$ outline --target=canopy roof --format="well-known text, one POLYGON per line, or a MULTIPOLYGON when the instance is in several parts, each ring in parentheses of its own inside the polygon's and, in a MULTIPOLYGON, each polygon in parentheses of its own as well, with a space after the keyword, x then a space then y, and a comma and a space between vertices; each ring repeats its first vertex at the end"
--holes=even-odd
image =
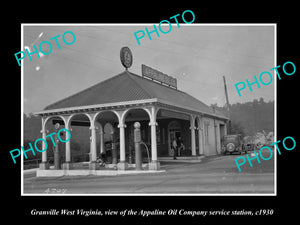
POLYGON ((177 106, 205 114, 228 119, 226 115, 218 111, 214 111, 208 106, 202 102, 188 94, 184 92, 167 86, 135 74, 126 70, 119 74, 77 93, 52 104, 47 106, 44 110, 46 111, 50 110, 71 108, 78 107, 97 105, 112 103, 128 102, 152 99, 157 99, 158 102, 162 102, 168 104, 177 106))

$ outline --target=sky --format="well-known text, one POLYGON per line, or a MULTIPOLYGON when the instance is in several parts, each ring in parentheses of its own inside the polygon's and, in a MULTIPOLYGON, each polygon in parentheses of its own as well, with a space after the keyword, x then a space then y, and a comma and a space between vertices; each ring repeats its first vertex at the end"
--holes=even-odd
MULTIPOLYGON (((22 50, 26 47, 31 51, 43 41, 49 41, 53 47, 51 53, 38 58, 36 54, 32 54, 32 62, 27 56, 22 60, 23 92, 23 112, 27 114, 42 111, 46 106, 78 92, 118 74, 124 71, 120 58, 120 49, 125 46, 129 47, 133 55, 133 65, 127 70, 141 76, 141 64, 144 64, 176 78, 178 89, 191 95, 208 105, 215 104, 222 107, 225 103, 225 94, 223 82, 223 76, 225 76, 230 104, 250 101, 263 97, 265 101, 274 100, 274 81, 269 85, 259 87, 252 85, 253 93, 247 88, 241 92, 241 98, 237 92, 234 85, 247 79, 251 82, 264 71, 268 71, 277 77, 269 70, 275 66, 274 61, 274 31, 274 24, 254 24, 250 25, 236 24, 227 25, 219 24, 180 24, 179 29, 175 23, 169 33, 165 34, 159 32, 159 38, 155 33, 151 33, 152 41, 145 35, 138 46, 134 33, 147 27, 149 31, 153 30, 153 24, 128 24, 124 25, 116 24, 85 24, 75 25, 23 24, 23 37, 22 50), (66 45, 62 39, 62 35, 67 31, 72 31, 77 39, 72 45, 66 45), (57 47, 56 41, 49 39, 58 35, 58 39, 61 49, 57 47)), ((72 42, 73 38, 68 32, 65 36, 66 42, 72 42)), ((42 48, 45 53, 50 50, 48 44, 43 44, 42 48)), ((271 79, 266 76, 262 79, 266 83, 271 79)), ((161 27, 165 32, 169 29, 168 25, 161 27)))

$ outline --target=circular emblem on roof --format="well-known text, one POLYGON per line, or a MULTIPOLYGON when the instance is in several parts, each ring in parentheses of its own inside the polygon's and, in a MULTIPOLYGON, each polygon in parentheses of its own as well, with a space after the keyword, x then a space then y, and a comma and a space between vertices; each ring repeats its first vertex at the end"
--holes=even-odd
POLYGON ((122 47, 120 53, 120 57, 122 65, 127 69, 127 68, 131 67, 133 59, 132 56, 131 50, 127 47, 122 47))

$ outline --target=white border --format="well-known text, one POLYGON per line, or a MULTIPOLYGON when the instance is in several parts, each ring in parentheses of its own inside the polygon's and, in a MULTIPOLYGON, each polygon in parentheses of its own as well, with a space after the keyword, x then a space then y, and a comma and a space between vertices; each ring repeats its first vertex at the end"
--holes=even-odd
MULTIPOLYGON (((208 194, 194 193, 193 194, 187 193, 177 194, 173 193, 167 194, 151 194, 135 194, 121 193, 117 194, 113 193, 109 194, 42 194, 38 193, 36 194, 32 194, 28 193, 24 194, 23 165, 23 151, 21 154, 21 196, 277 196, 277 151, 274 150, 274 154, 276 152, 274 159, 275 160, 274 167, 274 193, 258 193, 254 194, 250 193, 240 193, 234 194, 230 193, 221 193, 223 194, 215 193, 208 194)), ((97 24, 81 23, 59 23, 55 24, 51 23, 21 23, 21 48, 23 51, 24 41, 23 39, 24 35, 24 26, 147 26, 158 25, 158 23, 134 23, 130 24, 110 23, 97 24)), ((274 26, 274 68, 277 64, 277 23, 229 23, 225 24, 215 23, 205 23, 201 24, 197 23, 190 24, 180 24, 180 26, 274 26)), ((23 111, 24 104, 23 97, 24 87, 23 89, 24 82, 24 78, 23 61, 21 61, 21 144, 23 144, 24 138, 24 121, 23 116, 24 110, 23 111)), ((274 100, 275 104, 274 109, 274 141, 277 141, 277 95, 276 97, 277 89, 277 79, 275 79, 274 87, 274 100)), ((172 25, 176 25, 176 23, 172 23, 172 25)))
MULTIPOLYGON (((274 113, 274 141, 277 142, 277 79, 273 79, 275 80, 274 85, 274 108, 275 106, 274 113)), ((274 147, 274 169, 275 173, 274 174, 274 195, 277 196, 277 152, 274 147)), ((275 24, 274 29, 274 67, 276 67, 277 63, 277 24, 275 24)), ((274 72, 274 77, 276 77, 275 70, 274 72)))
MULTIPOLYGON (((23 146, 24 140, 24 115, 23 117, 24 111, 24 76, 24 72, 23 59, 21 62, 21 146, 23 146)), ((21 151, 21 188, 21 196, 26 195, 23 193, 24 189, 23 177, 24 175, 23 169, 24 161, 23 152, 21 151)), ((23 52, 24 41, 23 39, 24 35, 23 24, 21 24, 21 46, 20 48, 23 52)))

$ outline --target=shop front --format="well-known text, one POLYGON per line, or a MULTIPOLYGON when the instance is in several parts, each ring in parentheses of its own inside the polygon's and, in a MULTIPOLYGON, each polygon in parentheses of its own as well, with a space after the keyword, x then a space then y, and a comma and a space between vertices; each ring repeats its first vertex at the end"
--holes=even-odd
MULTIPOLYGON (((172 77, 144 65, 142 67, 142 76, 129 72, 130 62, 121 63, 125 66, 125 71, 82 91, 48 106, 42 111, 34 113, 42 118, 42 128, 41 132, 43 136, 47 136, 47 126, 51 126, 49 121, 55 119, 64 127, 72 132, 72 127, 80 125, 90 128, 84 133, 90 138, 89 169, 98 170, 97 158, 102 152, 111 151, 112 159, 109 163, 116 164, 119 170, 126 170, 133 159, 133 125, 136 121, 141 123, 141 136, 144 148, 143 153, 148 159, 149 169, 156 170, 160 169, 159 157, 174 155, 171 148, 172 139, 180 139, 184 146, 179 155, 188 156, 207 155, 218 154, 221 150, 221 137, 226 134, 226 125, 228 118, 221 113, 215 111, 197 99, 184 92, 177 89, 177 80, 172 77)), ((72 169, 72 151, 71 146, 72 139, 65 145, 65 160, 62 169, 72 169)), ((47 154, 43 153, 40 169, 49 169, 47 154)), ((129 56, 120 60, 132 60, 131 52, 126 49, 122 49, 121 53, 125 51, 129 56)))

